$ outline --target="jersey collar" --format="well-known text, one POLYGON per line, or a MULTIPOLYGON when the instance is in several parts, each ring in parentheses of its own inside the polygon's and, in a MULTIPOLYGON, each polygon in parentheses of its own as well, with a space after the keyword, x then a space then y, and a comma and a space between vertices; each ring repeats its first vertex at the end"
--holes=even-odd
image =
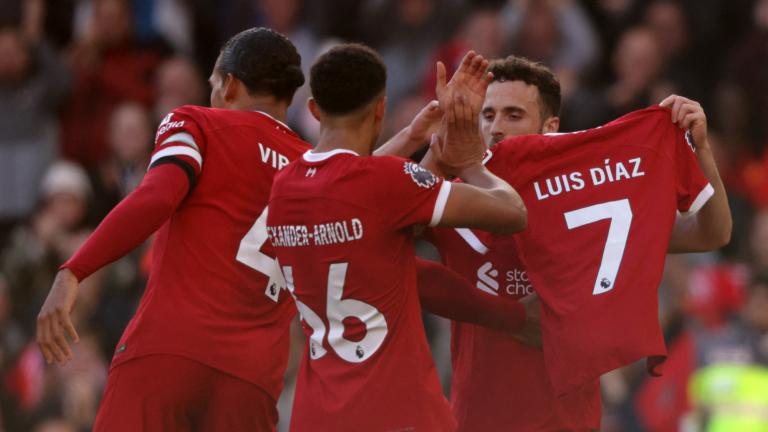
POLYGON ((324 152, 317 152, 310 150, 304 153, 303 159, 308 162, 318 162, 326 160, 333 156, 340 154, 351 154, 356 156, 360 156, 355 152, 348 149, 335 149, 330 151, 324 152))
POLYGON ((259 113, 271 119, 279 124, 289 131, 295 133, 290 127, 281 121, 277 119, 271 115, 263 111, 257 110, 253 112, 255 112, 259 113))

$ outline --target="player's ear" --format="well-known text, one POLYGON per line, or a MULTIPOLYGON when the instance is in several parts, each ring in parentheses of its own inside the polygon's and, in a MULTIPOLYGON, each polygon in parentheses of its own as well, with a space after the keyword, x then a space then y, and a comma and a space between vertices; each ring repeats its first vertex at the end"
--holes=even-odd
POLYGON ((553 133, 558 132, 560 124, 560 119, 556 116, 549 116, 545 121, 542 128, 542 133, 553 133))
POLYGON ((314 118, 318 121, 320 121, 320 115, 319 108, 316 102, 313 97, 310 97, 307 102, 308 107, 310 111, 314 118))
POLYGON ((222 92, 223 98, 225 102, 233 102, 237 98, 238 94, 238 85, 240 84, 236 78, 230 73, 229 73, 224 77, 224 81, 222 87, 222 92))
POLYGON ((385 114, 386 108, 386 103, 387 99, 386 96, 382 96, 376 103, 375 108, 375 112, 376 120, 377 120, 381 121, 383 118, 385 114))

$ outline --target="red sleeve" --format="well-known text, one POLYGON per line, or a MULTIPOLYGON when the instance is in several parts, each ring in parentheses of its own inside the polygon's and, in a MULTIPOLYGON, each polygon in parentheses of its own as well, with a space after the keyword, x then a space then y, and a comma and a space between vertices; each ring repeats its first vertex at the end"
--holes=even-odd
POLYGON ((156 135, 154 148, 150 162, 150 168, 165 163, 173 163, 181 166, 190 178, 190 183, 194 184, 195 180, 202 170, 206 147, 206 140, 201 128, 202 118, 199 108, 184 106, 174 110, 166 116, 158 127, 156 135))
POLYGON ((450 190, 451 184, 410 160, 389 156, 375 156, 370 158, 372 163, 370 174, 375 177, 371 182, 372 193, 367 195, 374 201, 370 204, 380 210, 395 229, 400 229, 415 225, 424 225, 435 226, 440 222, 450 190))
POLYGON ((186 195, 189 189, 188 178, 179 166, 163 165, 149 171, 140 185, 110 212, 86 241, 78 250, 61 268, 68 268, 81 281, 102 267, 125 255, 143 242, 170 218, 186 195))
POLYGON ((422 308, 434 314, 455 321, 479 325, 491 329, 511 334, 520 330, 525 322, 526 314, 522 304, 514 300, 502 299, 477 289, 460 275, 447 267, 438 263, 417 258, 416 262, 417 274, 417 285, 422 308))
POLYGON ((676 130, 677 134, 675 156, 677 169, 676 178, 676 190, 678 202, 678 210, 684 214, 692 214, 697 212, 709 199, 714 194, 714 190, 701 169, 694 151, 694 145, 689 133, 683 134, 676 130))

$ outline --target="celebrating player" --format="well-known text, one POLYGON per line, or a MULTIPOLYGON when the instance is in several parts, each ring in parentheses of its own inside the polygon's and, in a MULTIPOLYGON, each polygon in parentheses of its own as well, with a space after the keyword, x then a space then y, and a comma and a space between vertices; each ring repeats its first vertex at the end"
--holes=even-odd
POLYGON ((296 89, 304 83, 297 50, 283 35, 260 27, 238 33, 223 46, 210 78, 212 108, 184 106, 168 114, 159 127, 149 169, 141 185, 109 214, 79 251, 61 267, 38 318, 37 339, 47 362, 65 362, 72 356, 66 336, 76 341, 78 337, 69 317, 77 295, 79 281, 130 251, 157 230, 151 275, 137 312, 122 337, 114 355, 103 400, 95 422, 94 431, 185 430, 220 431, 224 430, 273 431, 277 420, 276 401, 280 393, 288 352, 288 328, 295 311, 289 296, 280 296, 273 261, 258 251, 267 236, 262 236, 271 181, 279 169, 311 147, 282 122, 296 89))
POLYGON ((440 387, 423 331, 416 288, 412 225, 472 226, 499 232, 512 232, 524 228, 526 221, 525 209, 514 189, 486 171, 480 162, 484 146, 477 131, 479 106, 472 107, 460 92, 454 93, 454 104, 446 108, 443 146, 460 146, 464 156, 454 159, 452 167, 465 184, 451 184, 403 158, 369 156, 380 131, 385 108, 386 69, 379 55, 362 45, 342 45, 321 56, 312 67, 310 111, 322 123, 318 146, 277 175, 270 200, 267 230, 288 286, 295 297, 309 341, 300 367, 292 420, 292 430, 358 431, 363 430, 453 430, 456 426, 440 387))
MULTIPOLYGON (((486 329, 461 323, 453 323, 452 340, 453 373, 452 388, 452 408, 460 429, 465 431, 486 430, 532 431, 567 430, 597 430, 600 424, 600 406, 599 383, 595 381, 561 398, 556 397, 545 370, 543 353, 486 329)), ((494 160, 493 145, 510 136, 556 132, 559 128, 560 86, 553 74, 545 67, 520 58, 510 57, 492 62, 489 70, 493 75, 493 81, 488 87, 480 121, 483 137, 491 150, 486 160, 491 170, 508 165, 504 160, 494 160)), ((685 129, 690 129, 698 148, 696 152, 701 168, 715 189, 714 195, 695 216, 677 219, 669 246, 669 252, 684 252, 710 250, 721 246, 729 240, 731 221, 725 192, 713 159, 707 138, 706 117, 697 103, 678 96, 670 96, 661 105, 672 108, 672 121, 685 129)), ((500 297, 519 298, 533 293, 535 289, 518 257, 512 252, 512 238, 496 238, 491 251, 470 231, 436 229, 429 234, 437 246, 445 263, 468 279, 477 281, 477 287, 500 297)), ((419 289, 436 291, 426 281, 419 289)))

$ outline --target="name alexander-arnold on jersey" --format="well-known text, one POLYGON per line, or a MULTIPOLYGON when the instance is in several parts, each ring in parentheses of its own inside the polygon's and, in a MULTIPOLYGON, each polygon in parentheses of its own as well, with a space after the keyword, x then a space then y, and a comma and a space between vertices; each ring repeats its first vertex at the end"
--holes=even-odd
POLYGON ((641 168, 642 159, 638 157, 624 162, 620 161, 612 163, 610 159, 605 159, 603 166, 592 167, 583 172, 579 171, 548 178, 543 181, 535 181, 533 185, 538 200, 542 200, 565 193, 584 189, 587 185, 587 181, 591 182, 591 186, 599 186, 603 184, 627 180, 634 178, 641 177, 645 175, 641 168))
POLYGON ((353 218, 349 220, 336 221, 312 225, 311 227, 306 225, 287 225, 267 226, 267 232, 270 240, 275 247, 286 247, 309 246, 309 245, 318 246, 338 244, 352 241, 359 240, 363 237, 363 225, 359 218, 353 218))

